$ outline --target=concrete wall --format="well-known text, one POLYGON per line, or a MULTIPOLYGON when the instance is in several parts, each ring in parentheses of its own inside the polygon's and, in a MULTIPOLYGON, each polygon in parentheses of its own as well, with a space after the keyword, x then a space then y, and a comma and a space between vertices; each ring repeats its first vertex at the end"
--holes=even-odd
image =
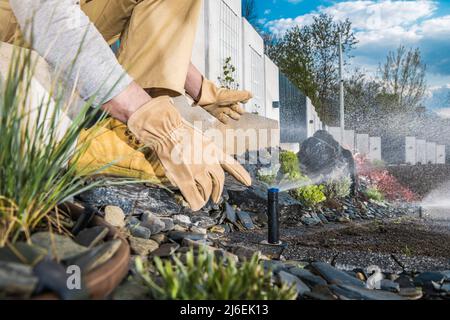
POLYGON ((264 41, 250 23, 244 19, 242 19, 243 41, 243 88, 252 92, 254 96, 252 100, 246 105, 246 111, 254 113, 265 114, 265 66, 264 45, 264 41))
POLYGON ((416 151, 417 145, 416 138, 414 137, 405 137, 405 163, 411 165, 415 165, 417 162, 417 158, 416 160, 417 154, 417 149, 416 151))
POLYGON ((378 160, 382 160, 381 153, 381 138, 379 137, 370 137, 369 140, 369 146, 370 150, 369 155, 369 159, 372 161, 378 160))
POLYGON ((265 113, 265 117, 278 121, 280 120, 280 111, 279 107, 280 95, 279 74, 279 70, 275 63, 270 60, 266 55, 265 58, 265 100, 266 104, 265 113), (274 106, 278 106, 278 108, 274 108, 274 106), (276 105, 273 103, 276 102, 276 105))
POLYGON ((355 148, 355 131, 353 130, 345 130, 344 133, 344 140, 343 147, 353 152, 354 152, 355 148))
POLYGON ((426 154, 427 164, 436 164, 436 143, 432 142, 427 142, 426 145, 426 154))
POLYGON ((444 145, 437 145, 436 148, 436 163, 439 164, 445 164, 446 162, 446 146, 444 145))
POLYGON ((420 139, 416 139, 416 164, 423 164, 423 165, 427 163, 427 158, 426 154, 427 154, 426 140, 420 139))
POLYGON ((369 135, 367 134, 356 134, 356 145, 355 147, 357 152, 362 155, 368 155, 369 153, 369 135))
POLYGON ((328 127, 328 131, 338 143, 342 144, 341 141, 341 134, 340 127, 328 127))

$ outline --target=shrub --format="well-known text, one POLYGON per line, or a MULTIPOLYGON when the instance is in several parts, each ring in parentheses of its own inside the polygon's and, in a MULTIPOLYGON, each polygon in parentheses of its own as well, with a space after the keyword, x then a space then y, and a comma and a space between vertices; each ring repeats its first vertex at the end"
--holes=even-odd
POLYGON ((300 169, 299 161, 296 154, 294 152, 288 151, 282 151, 280 154, 280 160, 281 170, 287 177, 290 181, 301 179, 302 175, 300 169))
POLYGON ((302 202, 306 205, 312 207, 316 206, 321 203, 327 200, 327 199, 324 193, 324 186, 322 185, 308 185, 310 186, 306 186, 298 188, 292 191, 291 194, 298 200, 302 202))
POLYGON ((351 181, 352 180, 348 177, 342 177, 344 178, 328 180, 324 185, 324 187, 323 192, 327 199, 339 199, 344 198, 350 195, 351 181))
POLYGON ((148 287, 152 298, 162 300, 291 300, 296 298, 296 292, 294 288, 283 285, 279 287, 273 284, 271 272, 266 272, 258 262, 257 254, 250 260, 239 265, 233 260, 229 258, 217 258, 213 253, 200 248, 196 256, 192 249, 186 255, 185 264, 181 261, 179 256, 173 257, 173 261, 167 260, 163 261, 156 256, 151 265, 145 264, 140 259, 136 259, 136 268, 140 276, 148 287), (160 279, 153 279, 154 274, 150 273, 150 268, 155 270, 160 279))
POLYGON ((365 192, 366 196, 370 199, 377 201, 384 201, 384 197, 382 193, 376 188, 374 187, 369 187, 365 192))

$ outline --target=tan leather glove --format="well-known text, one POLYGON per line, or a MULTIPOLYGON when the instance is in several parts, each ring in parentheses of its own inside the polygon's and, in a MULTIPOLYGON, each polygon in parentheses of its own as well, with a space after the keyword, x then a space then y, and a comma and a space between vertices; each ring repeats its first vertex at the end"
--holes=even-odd
POLYGON ((154 183, 161 183, 164 178, 164 174, 160 172, 156 173, 158 167, 151 164, 142 152, 136 150, 120 139, 109 127, 111 123, 109 119, 89 129, 82 131, 78 140, 78 147, 82 153, 71 159, 71 163, 75 164, 75 170, 80 175, 107 175, 132 178, 143 180, 154 183))
POLYGON ((249 174, 239 163, 229 156, 225 155, 214 143, 201 132, 182 119, 169 97, 163 96, 154 99, 136 111, 129 119, 128 126, 137 139, 153 150, 164 168, 168 179, 179 188, 192 210, 197 211, 201 209, 211 197, 216 204, 221 196, 225 180, 224 169, 245 185, 251 185, 251 179, 249 174))
POLYGON ((246 91, 232 90, 223 88, 219 88, 212 82, 204 78, 203 80, 200 98, 197 104, 203 108, 220 121, 225 124, 229 123, 230 118, 234 120, 239 120, 240 118, 245 112, 244 108, 239 104, 246 103, 253 97, 252 93, 246 91))

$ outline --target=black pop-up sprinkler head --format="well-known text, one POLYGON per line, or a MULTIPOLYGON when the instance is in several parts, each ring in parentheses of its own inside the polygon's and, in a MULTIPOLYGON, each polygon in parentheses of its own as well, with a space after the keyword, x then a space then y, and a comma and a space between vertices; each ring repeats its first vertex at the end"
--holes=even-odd
POLYGON ((278 202, 279 188, 270 188, 268 191, 268 213, 267 211, 268 219, 268 244, 273 245, 277 245, 281 244, 279 237, 279 206, 278 202))

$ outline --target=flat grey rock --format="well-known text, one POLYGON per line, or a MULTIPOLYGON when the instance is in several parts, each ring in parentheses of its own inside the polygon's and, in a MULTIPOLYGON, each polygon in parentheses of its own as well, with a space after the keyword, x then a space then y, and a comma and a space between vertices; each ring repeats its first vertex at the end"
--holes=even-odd
POLYGON ((38 278, 34 276, 33 272, 31 267, 26 265, 10 262, 0 261, 0 297, 5 298, 30 298, 36 287, 38 283, 38 278))
POLYGON ((237 211, 237 216, 240 222, 242 223, 245 228, 250 230, 255 228, 253 227, 255 227, 252 219, 248 212, 242 211, 237 211))
POLYGON ((68 237, 63 236, 56 234, 51 234, 48 232, 39 232, 32 235, 31 239, 33 243, 41 247, 46 249, 49 256, 54 259, 65 260, 75 257, 87 251, 89 249, 76 243, 68 237))
POLYGON ((183 239, 187 239, 195 241, 204 240, 208 237, 207 236, 202 234, 198 234, 189 232, 175 231, 171 231, 168 235, 169 238, 175 241, 182 241, 183 239))
POLYGON ((310 288, 297 277, 289 273, 284 271, 280 271, 278 274, 280 281, 288 285, 289 286, 293 286, 294 284, 298 295, 302 296, 306 293, 311 291, 310 288))
POLYGON ((88 228, 83 230, 76 236, 75 241, 77 243, 85 247, 91 248, 97 245, 102 241, 105 239, 109 232, 109 228, 102 226, 94 226, 96 227, 88 228))
POLYGON ((313 274, 307 270, 306 269, 298 268, 291 268, 288 272, 296 276, 311 288, 316 286, 323 285, 327 285, 327 282, 322 278, 313 274))
POLYGON ((84 253, 77 257, 71 259, 66 262, 67 265, 74 265, 79 266, 82 271, 86 273, 89 272, 105 263, 113 257, 120 247, 121 243, 122 242, 118 239, 109 241, 91 249, 88 252, 84 253))
POLYGON ((329 264, 321 262, 315 262, 311 264, 311 266, 315 272, 321 275, 328 283, 333 284, 343 284, 356 286, 361 287, 365 287, 365 283, 356 278, 351 276, 345 272, 335 268, 329 264))
POLYGON ((180 245, 176 243, 165 243, 167 244, 162 244, 159 248, 151 253, 151 256, 164 257, 168 257, 174 254, 180 247, 180 245))
POLYGON ((0 247, 0 261, 10 262, 30 265, 32 266, 36 264, 43 259, 44 259, 47 254, 47 250, 36 245, 31 245, 27 243, 23 242, 18 242, 7 247, 0 247))
POLYGON ((147 256, 152 252, 158 249, 159 248, 159 244, 155 241, 150 239, 145 239, 133 237, 129 237, 129 241, 132 253, 133 253, 140 256, 147 256))
POLYGON ((138 238, 149 239, 151 238, 152 233, 150 229, 143 226, 137 225, 138 226, 133 226, 129 228, 131 235, 138 238))
POLYGON ((379 290, 372 290, 364 288, 357 286, 348 285, 344 284, 336 285, 335 284, 330 286, 331 291, 337 295, 338 295, 340 299, 349 300, 404 300, 406 299, 397 294, 390 292, 379 290))

